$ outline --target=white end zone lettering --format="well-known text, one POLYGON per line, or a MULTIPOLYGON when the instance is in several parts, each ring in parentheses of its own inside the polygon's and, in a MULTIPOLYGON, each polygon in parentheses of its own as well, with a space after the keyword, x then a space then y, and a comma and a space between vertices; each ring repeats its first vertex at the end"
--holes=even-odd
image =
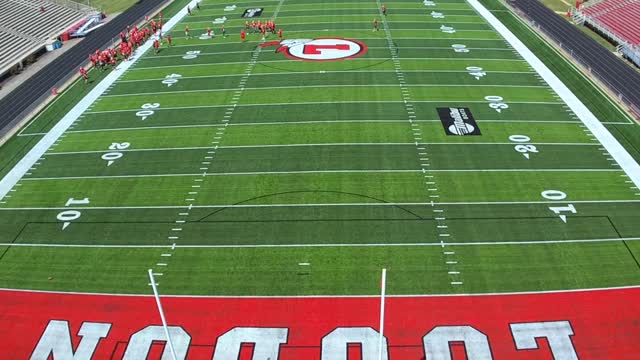
POLYGON ((472 360, 492 360, 493 357, 487 336, 473 327, 466 324, 466 326, 437 326, 423 337, 423 343, 426 360, 451 360, 452 356, 450 346, 450 342, 464 342, 467 359, 472 360))
POLYGON ((554 321, 552 322, 516 323, 510 325, 513 338, 517 349, 520 350, 534 350, 539 348, 536 340, 540 338, 546 338, 549 344, 549 347, 555 360, 578 360, 578 356, 573 345, 571 338, 574 334, 573 330, 569 321, 554 321))
POLYGON ((90 360, 93 355, 100 340, 106 337, 111 327, 111 323, 105 323, 83 322, 77 335, 82 338, 74 353, 72 346, 70 330, 68 321, 51 320, 48 324, 31 355, 30 360, 46 360, 50 358, 50 354, 55 359, 90 360))
MULTIPOLYGON (((379 343, 379 332, 370 327, 339 327, 327 334, 322 340, 321 360, 347 360, 347 346, 351 343, 358 343, 361 345, 362 359, 378 359, 379 343)), ((388 360, 388 347, 386 337, 383 337, 382 350, 382 360, 388 360)))
MULTIPOLYGON (((166 342, 167 340, 164 330, 162 326, 148 326, 132 335, 128 344, 123 360, 128 360, 147 359, 153 342, 158 341, 166 342)), ((168 326, 168 331, 178 360, 185 359, 191 342, 191 337, 181 326, 168 326)), ((162 360, 172 360, 172 355, 169 346, 165 346, 162 355, 162 360)))
POLYGON ((270 328, 248 327, 236 327, 218 338, 213 357, 214 360, 238 359, 240 356, 241 347, 243 343, 254 343, 253 360, 257 360, 270 359, 275 360, 279 359, 280 345, 287 343, 288 333, 288 328, 270 328))

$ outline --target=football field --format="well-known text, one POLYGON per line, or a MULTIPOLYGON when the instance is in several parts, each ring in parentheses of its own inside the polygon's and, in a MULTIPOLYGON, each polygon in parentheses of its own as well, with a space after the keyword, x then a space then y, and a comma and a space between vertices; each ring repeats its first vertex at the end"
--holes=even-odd
MULTIPOLYGON (((614 144, 573 105, 496 26, 472 1, 386 1, 387 15, 381 14, 381 3, 374 1, 271 0, 234 3, 238 7, 225 10, 226 1, 202 0, 199 10, 171 17, 173 45, 155 54, 151 48, 95 88, 96 100, 83 103, 55 128, 38 126, 38 119, 22 130, 21 136, 49 134, 50 143, 32 159, 0 200, 0 288, 135 294, 150 293, 146 269, 153 268, 163 294, 216 295, 376 295, 381 268, 387 267, 389 295, 487 293, 617 287, 639 284, 640 193, 628 170, 614 144), (245 43, 239 39, 247 8, 263 8, 258 20, 274 20, 287 40, 279 45, 277 35, 248 32, 245 43), (221 36, 220 23, 225 22, 227 37, 221 36), (379 31, 373 31, 373 19, 379 20, 379 31), (205 36, 211 26, 216 36, 205 36)), ((601 122, 623 123, 631 121, 622 112, 601 122)))

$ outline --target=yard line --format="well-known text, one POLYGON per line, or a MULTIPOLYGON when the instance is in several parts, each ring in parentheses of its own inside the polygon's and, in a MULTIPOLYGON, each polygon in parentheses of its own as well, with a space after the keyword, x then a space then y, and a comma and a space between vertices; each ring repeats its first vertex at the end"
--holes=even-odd
MULTIPOLYGON (((296 208, 307 207, 344 207, 389 206, 393 207, 414 206, 431 206, 431 202, 366 202, 364 203, 299 203, 277 204, 223 204, 201 205, 192 205, 192 209, 215 209, 238 208, 272 208, 292 207, 296 208)), ((486 202, 433 202, 437 206, 496 206, 552 204, 557 204, 557 201, 539 200, 541 201, 508 201, 486 202)), ((151 206, 90 206, 82 207, 82 211, 89 210, 101 211, 106 210, 153 210, 176 209, 183 209, 184 205, 151 206)), ((630 199, 628 200, 577 200, 571 201, 571 203, 586 204, 627 204, 640 203, 640 199, 636 200, 630 199)), ((53 211, 70 209, 66 207, 15 207, 11 208, 0 208, 0 211, 53 211)), ((443 228, 448 228, 443 225, 443 228)))
MULTIPOLYGON (((261 103, 238 104, 238 107, 256 107, 276 106, 281 107, 285 106, 306 105, 346 104, 370 104, 391 103, 404 104, 404 100, 392 101, 386 101, 364 100, 362 101, 329 101, 307 102, 270 103, 261 103)), ((458 100, 412 100, 412 103, 475 103, 486 104, 487 100, 458 100)), ((228 105, 219 105, 188 106, 176 107, 161 107, 153 110, 155 111, 172 110, 200 109, 213 108, 228 107, 228 105)), ((564 105, 564 102, 538 101, 509 101, 509 104, 546 105, 564 105)), ((105 111, 89 111, 83 113, 85 114, 99 114, 108 113, 131 112, 136 112, 140 110, 138 107, 134 109, 104 110, 105 111)))
MULTIPOLYGON (((278 86, 266 87, 245 87, 244 90, 269 90, 292 89, 334 88, 367 88, 372 86, 379 87, 398 87, 398 84, 339 84, 317 85, 278 86)), ((235 91, 237 88, 219 88, 215 89, 189 90, 162 91, 158 92, 139 92, 108 95, 103 95, 102 98, 141 96, 153 95, 174 94, 200 93, 217 92, 228 92, 235 91)), ((497 84, 493 85, 477 84, 456 84, 445 83, 441 84, 408 84, 403 86, 408 87, 474 87, 519 88, 548 88, 548 86, 540 85, 505 85, 497 84)))
MULTIPOLYGON (((321 70, 319 71, 293 72, 274 72, 252 73, 251 77, 262 76, 270 76, 297 75, 317 74, 346 73, 385 73, 396 74, 395 70, 321 70)), ((182 76, 180 80, 227 77, 236 77, 240 78, 244 76, 244 74, 239 73, 237 74, 209 75, 193 76, 182 76)), ((436 73, 459 73, 468 74, 469 70, 403 70, 403 72, 436 73)), ((143 82, 160 81, 165 80, 165 76, 158 78, 150 78, 130 80, 119 80, 115 83, 128 83, 143 82)), ((482 70, 488 74, 496 73, 511 74, 536 74, 532 71, 494 71, 482 70)))
POLYGON ((559 78, 505 26, 489 11, 477 0, 466 0, 469 4, 493 26, 520 54, 540 75, 563 100, 567 105, 580 119, 597 139, 607 150, 621 167, 629 176, 636 186, 640 187, 640 166, 635 160, 608 130, 559 78))
MULTIPOLYGON (((426 243, 345 243, 291 244, 255 244, 239 245, 235 244, 223 245, 175 245, 175 249, 222 248, 289 248, 352 247, 422 247, 441 246, 440 242, 426 243)), ((563 244, 616 242, 631 241, 640 241, 639 237, 629 237, 627 238, 607 238, 585 239, 551 240, 515 241, 479 242, 451 242, 446 244, 450 246, 466 246, 470 247, 485 246, 524 245, 540 245, 563 244)), ((133 245, 69 244, 17 243, 0 243, 0 246, 15 247, 30 247, 77 248, 154 248, 165 249, 173 247, 166 245, 133 245)), ((163 256, 172 256, 169 254, 163 254, 163 256)))
MULTIPOLYGON (((252 61, 243 61, 241 62, 220 62, 210 63, 190 64, 162 65, 164 66, 136 67, 128 71, 133 71, 159 69, 194 67, 226 65, 241 64, 247 65, 252 61)), ((504 61, 513 62, 525 62, 525 60, 519 59, 497 59, 475 58, 473 59, 463 59, 466 61, 495 61, 506 62, 504 61)), ((299 63, 299 60, 295 60, 284 58, 281 60, 265 60, 259 62, 261 63, 299 63)), ((363 57, 357 58, 350 59, 351 62, 370 61, 370 60, 379 61, 387 61, 391 58, 370 58, 363 57)), ((446 60, 451 61, 452 59, 447 57, 433 58, 407 58, 405 57, 400 60, 422 60, 426 61, 437 60, 446 60)))
MULTIPOLYGON (((407 120, 326 120, 328 121, 319 120, 317 121, 296 121, 274 122, 244 123, 230 123, 229 126, 257 126, 288 125, 332 123, 400 123, 405 124, 407 120)), ((130 131, 163 129, 184 128, 202 128, 219 127, 221 124, 194 124, 192 125, 176 125, 156 126, 138 127, 116 128, 103 128, 83 130, 75 130, 67 131, 66 134, 79 133, 109 132, 111 131, 130 131)), ((573 121, 536 120, 509 120, 483 119, 482 122, 488 122, 527 123, 554 123, 577 124, 582 124, 579 120, 573 121)), ((442 120, 434 119, 426 119, 424 120, 413 120, 413 122, 429 122, 440 123, 442 120)), ((17 136, 38 136, 45 135, 48 133, 30 133, 17 136)))
MULTIPOLYGON (((304 30, 287 30, 287 34, 304 33, 317 33, 321 34, 327 32, 360 31, 370 31, 369 28, 358 28, 354 29, 330 29, 314 30, 310 29, 304 30)), ((456 30, 456 33, 479 33, 483 32, 486 33, 495 34, 495 31, 492 29, 468 29, 466 30, 456 30)), ((436 32, 441 30, 439 28, 429 29, 403 28, 405 29, 397 29, 404 31, 419 31, 421 32, 432 31, 436 32)), ((172 38, 176 39, 183 39, 187 38, 183 35, 177 35, 172 38)), ((487 25, 482 23, 476 23, 479 25, 487 25)), ((495 40, 501 40, 499 39, 492 39, 495 40)))
MULTIPOLYGON (((353 146, 415 146, 415 142, 391 143, 382 142, 380 143, 336 143, 282 144, 241 145, 216 146, 219 149, 269 148, 306 147, 330 147, 353 146)), ((214 146, 206 147, 179 147, 157 148, 130 149, 118 150, 120 152, 142 152, 165 151, 205 150, 217 148, 214 146)), ((513 146, 513 142, 494 142, 496 143, 487 142, 419 142, 419 144, 430 145, 442 145, 446 146, 451 145, 504 145, 513 146)), ((598 146, 601 144, 595 143, 544 143, 530 142, 529 145, 574 146, 598 146)), ((44 155, 69 155, 105 153, 105 150, 90 150, 88 151, 54 152, 48 152, 44 155)))
MULTIPOLYGON (((220 176, 238 176, 261 175, 282 175, 309 174, 370 173, 418 173, 423 172, 422 169, 371 169, 367 170, 317 170, 295 171, 278 171, 256 172, 224 172, 220 173, 216 172, 210 173, 206 173, 205 177, 220 176)), ((149 174, 127 175, 84 176, 54 177, 33 177, 21 179, 23 181, 40 181, 63 180, 107 179, 138 178, 171 177, 181 177, 204 176, 197 172, 196 174, 149 174)), ((621 172, 624 170, 612 168, 604 169, 454 169, 440 169, 438 170, 432 169, 428 171, 432 172, 459 172, 463 173, 468 172, 621 172)))
MULTIPOLYGON (((191 48, 197 47, 198 48, 209 46, 227 45, 236 44, 244 44, 240 41, 232 41, 230 42, 189 44, 181 45, 180 44, 172 45, 172 48, 188 47, 191 48)), ((486 41, 499 41, 502 39, 490 38, 467 38, 445 37, 438 37, 437 40, 449 40, 454 41, 463 40, 486 41)), ((430 39, 426 39, 423 37, 394 37, 395 40, 420 40, 424 41, 430 39)), ((377 37, 358 37, 359 40, 384 40, 384 39, 377 37)), ((248 44, 253 43, 259 45, 261 41, 247 41, 248 44)), ((502 59, 488 59, 486 60, 502 61, 502 59)))

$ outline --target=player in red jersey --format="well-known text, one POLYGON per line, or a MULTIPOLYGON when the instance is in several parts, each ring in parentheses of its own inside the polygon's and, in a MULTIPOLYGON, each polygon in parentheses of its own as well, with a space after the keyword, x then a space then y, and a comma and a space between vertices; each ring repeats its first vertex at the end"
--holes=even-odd
POLYGON ((85 84, 88 83, 89 80, 87 71, 82 66, 80 69, 80 73, 82 77, 84 80, 85 84))
POLYGON ((246 34, 247 33, 243 30, 242 29, 240 33, 241 41, 244 42, 245 42, 246 34))
POLYGON ((379 31, 378 20, 377 18, 374 18, 373 25, 373 31, 375 32, 379 31))
POLYGON ((210 27, 208 27, 207 30, 207 36, 210 38, 212 38, 212 31, 210 27))
POLYGON ((185 28, 185 36, 187 39, 191 38, 190 34, 190 30, 188 24, 185 28))
POLYGON ((155 40, 153 44, 155 54, 156 52, 156 55, 159 51, 159 41, 157 40, 155 40))
POLYGON ((171 35, 167 35, 166 39, 167 38, 168 45, 170 48, 172 44, 172 40, 171 35))
POLYGON ((283 32, 281 28, 279 29, 278 30, 278 37, 281 41, 283 37, 283 32))

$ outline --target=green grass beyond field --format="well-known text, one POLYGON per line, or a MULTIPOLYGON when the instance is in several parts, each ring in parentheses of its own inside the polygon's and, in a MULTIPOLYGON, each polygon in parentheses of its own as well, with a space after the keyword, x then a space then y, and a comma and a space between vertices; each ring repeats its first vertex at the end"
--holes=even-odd
MULTIPOLYGON (((386 1, 388 16, 382 17, 377 1, 269 0, 237 3, 234 11, 224 11, 227 1, 205 0, 172 30, 173 47, 147 53, 94 103, 0 203, 0 287, 92 292, 149 293, 146 269, 154 268, 163 294, 259 295, 376 294, 381 267, 388 268, 388 294, 472 293, 574 289, 639 284, 640 192, 581 121, 515 50, 464 0, 445 0, 426 7, 421 1, 386 1), (275 19, 287 39, 346 38, 364 43, 368 49, 361 56, 339 61, 301 61, 288 58, 274 47, 259 48, 261 36, 249 33, 247 42, 240 42, 241 14, 249 7, 264 7, 260 20, 275 19), (469 108, 482 134, 477 136, 447 135, 436 108, 469 108), (212 20, 226 15, 226 39, 212 20), (215 39, 200 39, 210 25, 216 34, 215 39), (380 32, 371 31, 373 18, 380 19, 380 32), (191 27, 193 38, 184 38, 184 26, 191 27)), ((570 71, 563 71, 563 77, 575 76, 569 87, 595 99, 588 102, 595 114, 631 148, 638 127, 585 81, 570 71)), ((39 117, 6 146, 18 153, 36 143, 71 106, 62 99, 56 114, 39 117)), ((539 53, 550 50, 493 2, 497 15, 539 53)))

